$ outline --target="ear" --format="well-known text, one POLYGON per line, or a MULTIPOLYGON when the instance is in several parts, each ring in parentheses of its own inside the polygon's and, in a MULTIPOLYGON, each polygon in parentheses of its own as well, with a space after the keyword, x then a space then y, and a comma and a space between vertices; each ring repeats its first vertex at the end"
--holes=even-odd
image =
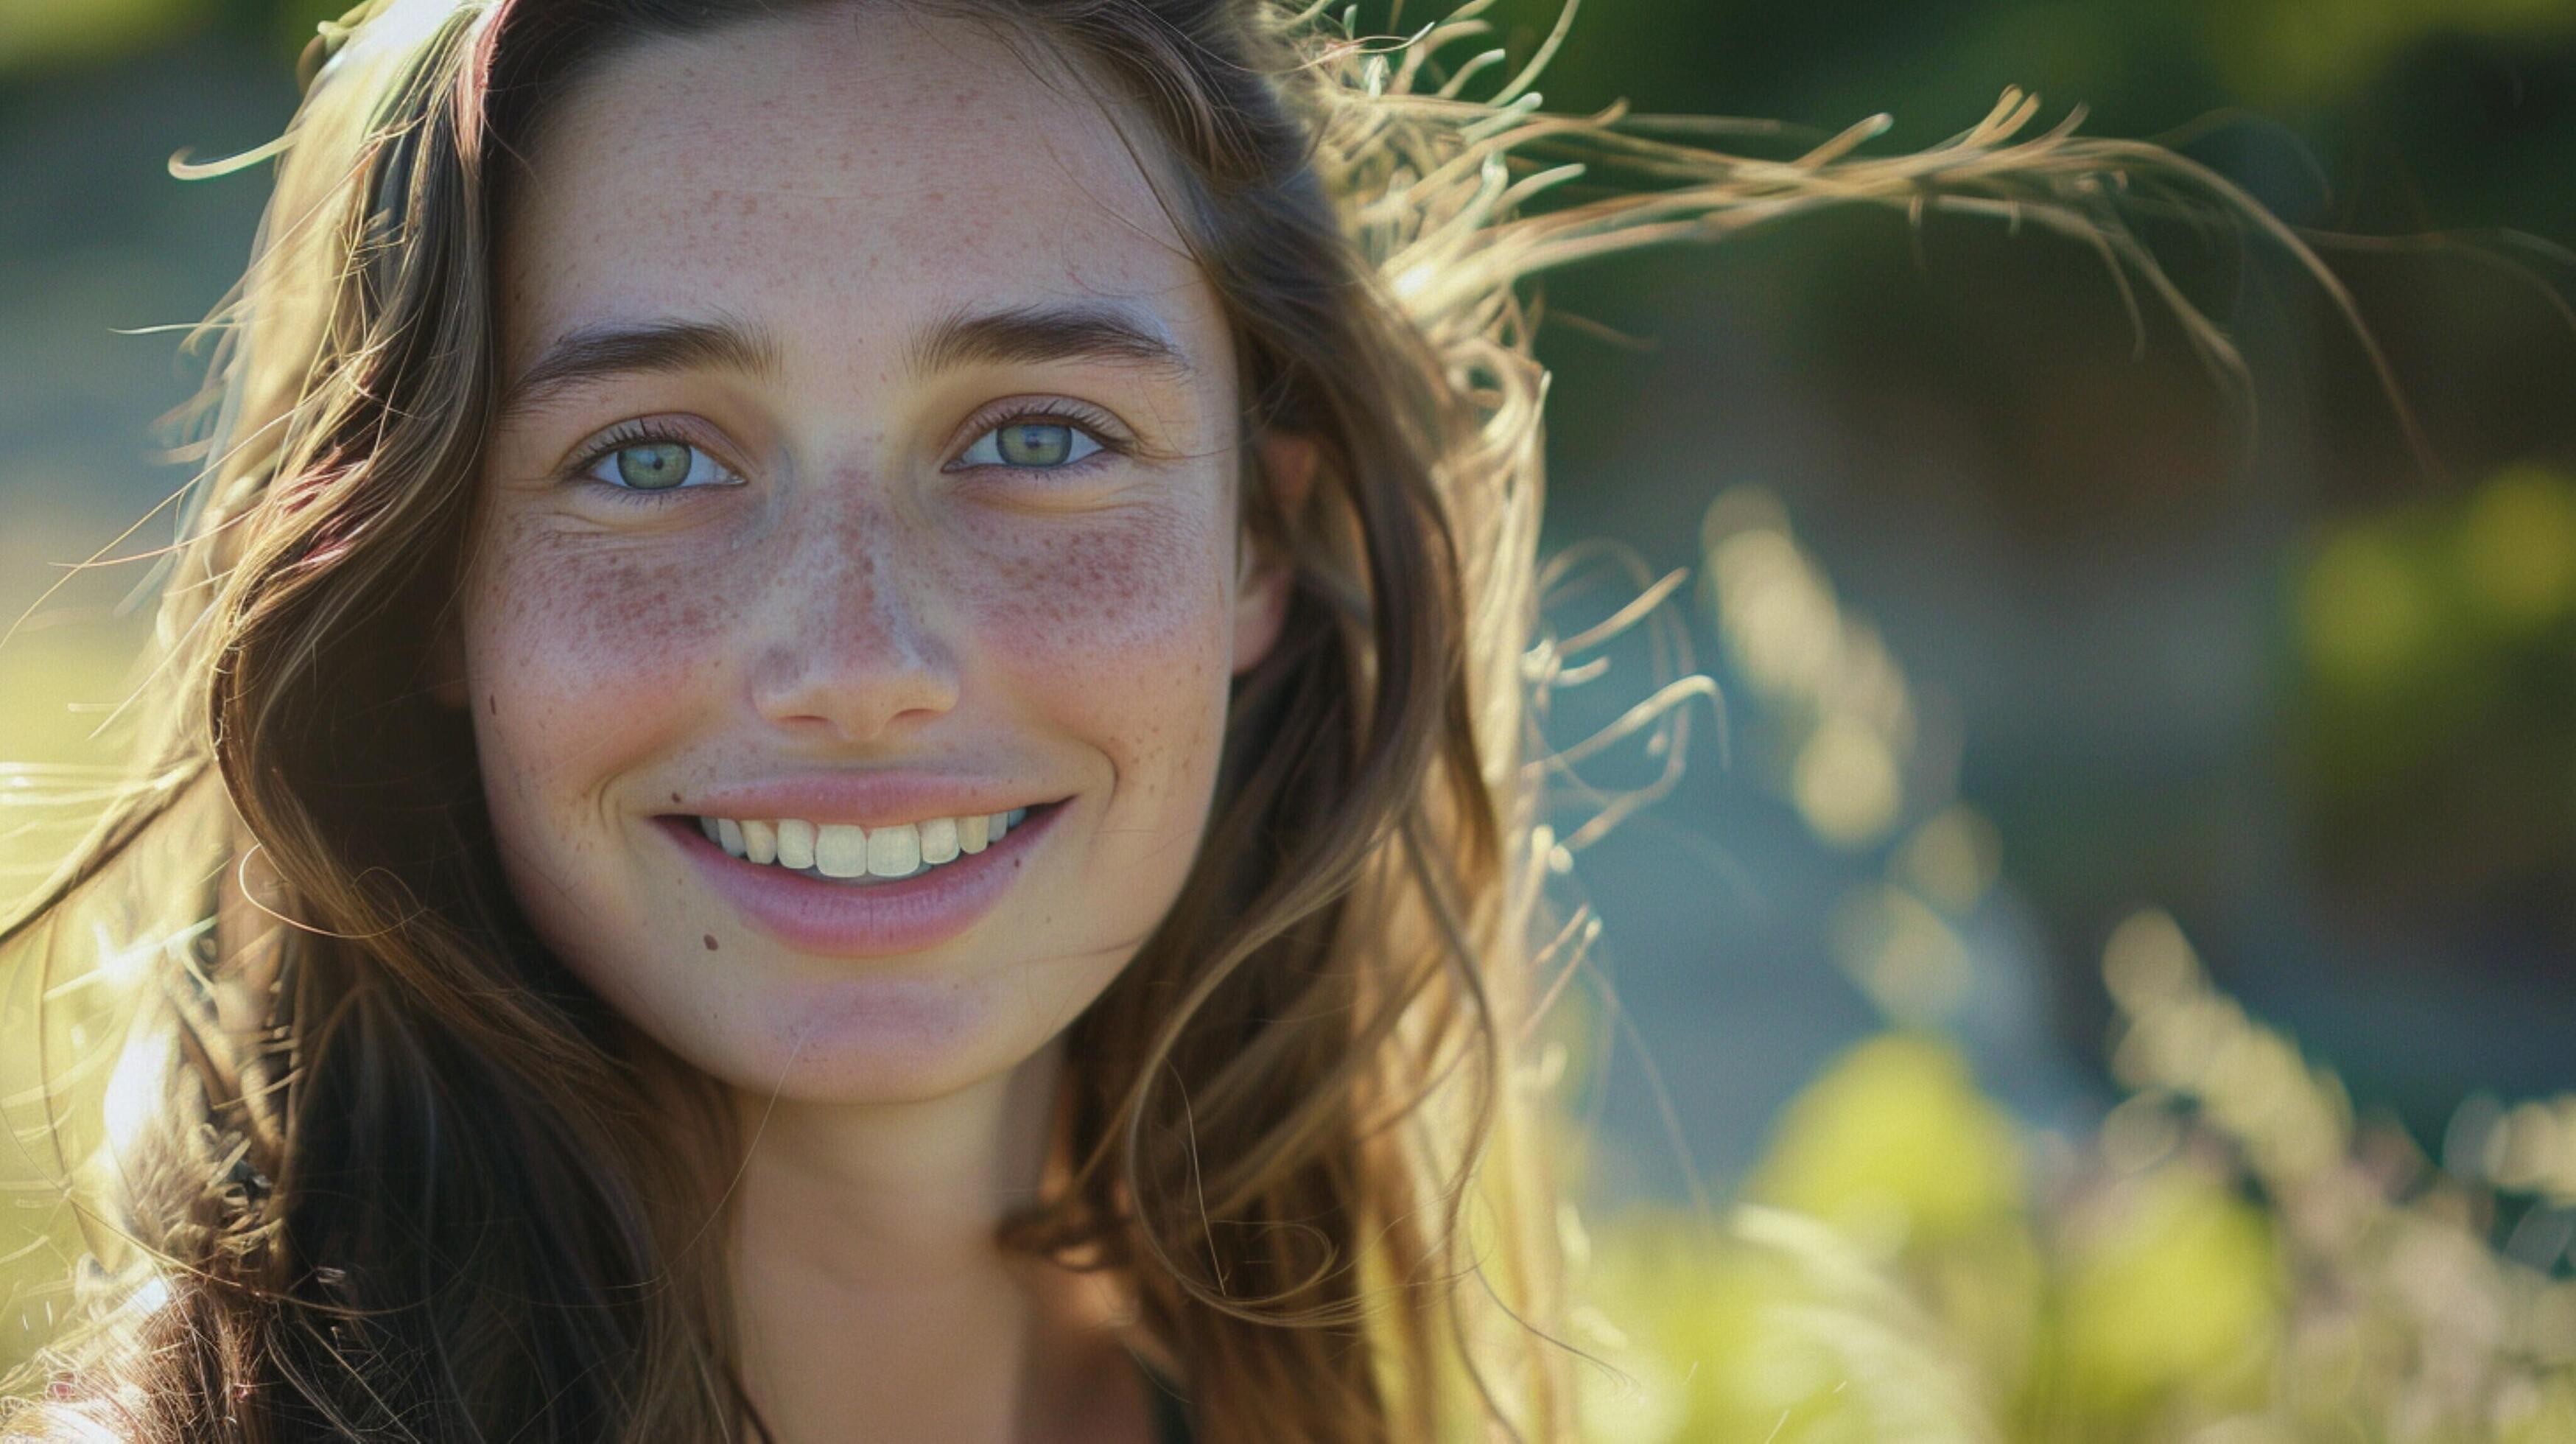
MULTIPOLYGON (((1254 667, 1269 654, 1281 633, 1294 581, 1294 560, 1268 545, 1244 545, 1243 568, 1238 580, 1234 625, 1233 670, 1238 676, 1254 667)), ((1292 522, 1301 515, 1312 492, 1320 451, 1314 438, 1303 433, 1266 432, 1256 445, 1257 462, 1274 499, 1273 514, 1292 522)))

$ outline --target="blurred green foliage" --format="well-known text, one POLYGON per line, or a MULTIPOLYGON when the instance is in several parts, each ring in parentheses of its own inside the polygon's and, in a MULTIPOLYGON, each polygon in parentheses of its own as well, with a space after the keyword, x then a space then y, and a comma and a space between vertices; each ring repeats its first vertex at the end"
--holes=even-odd
POLYGON ((1874 1240, 1889 1252, 1915 1240, 1941 1246, 1974 1236, 2020 1208, 2025 1191, 2022 1151, 2008 1116, 1979 1093, 1962 1056, 1930 1035, 1891 1034, 1856 1047, 1816 1081, 1782 1115, 1777 1144, 1749 1184, 1751 1198, 1822 1218, 1855 1237, 1874 1240))
POLYGON ((2496 1170, 2518 1147, 2502 1113, 2452 1171, 2420 1156, 2399 1128, 2352 1124, 2335 1079, 2211 988, 2171 919, 2146 912, 2115 934, 2104 964, 2119 998, 2127 1100, 2089 1137, 2028 1134, 1974 1084, 1963 1055, 1931 1033, 1905 1029, 1863 1042, 1834 1062, 1790 1106, 1742 1204, 1725 1222, 1666 1208, 1633 1209, 1566 1230, 1582 1284, 1577 1343, 1600 1356, 1584 1409, 1591 1436, 1608 1442, 1982 1440, 2056 1444, 2437 1440, 2524 1444, 2576 1439, 2576 1278, 2488 1240, 2497 1212, 2576 1198, 2576 1100, 2545 1108, 2531 1171, 2496 1170))
MULTIPOLYGON (((2463 1104, 2435 1160, 2391 1117, 2359 1118, 2338 1077, 2216 988, 2175 920, 2155 909, 2132 913, 2104 945, 2101 976, 2116 1010, 2108 1056, 2124 1100, 2077 1137, 2025 1127, 1981 1087, 1949 1024, 1961 993, 1921 982, 1965 951, 1954 930, 1997 880, 1991 841, 1974 813, 1903 774, 1897 789, 1925 819, 1886 852, 1886 876, 1846 899, 1834 928, 1862 939, 1836 954, 1897 1025, 1835 1058, 1784 1109, 1731 1214, 1633 1206, 1563 1228, 1578 1282, 1577 1343, 1599 1357, 1583 1410, 1590 1436, 1607 1441, 2012 1441, 2016 1444, 2279 1444, 2312 1439, 2518 1443, 2576 1439, 2576 1098, 2463 1104)), ((2576 485, 2546 468, 2509 467, 2454 504, 2356 520, 2325 537, 2294 588, 2302 654, 2321 685, 2375 704, 2418 688, 2436 653, 2479 645, 2553 647, 2576 598, 2576 485)), ((1707 514, 1707 603, 1747 686, 1754 758, 1825 840, 1862 845, 1839 827, 1843 805, 1796 789, 1802 745, 1838 709, 1908 716, 1907 682, 1793 535, 1780 502, 1748 487, 1721 496, 1707 514)))
POLYGON ((2307 780, 2316 854, 2354 893, 2459 913, 2479 909, 2524 878, 2566 874, 2576 856, 2576 559, 2576 476, 2528 462, 2505 467, 2464 493, 2357 512, 2328 526, 2294 567, 2290 604, 2295 663, 2291 671, 2297 753, 2307 780))
POLYGON ((0 75, 110 59, 164 39, 206 16, 210 8, 205 0, 14 0, 0 9, 0 75))
POLYGON ((2318 684, 2352 706, 2401 708, 2421 700, 2408 694, 2455 689, 2453 673, 2491 672, 2483 663, 2498 653, 2557 651, 2576 612, 2576 479, 2535 464, 2503 469, 2465 498, 2361 515, 2329 531, 2299 578, 2298 627, 2304 659, 2318 684))
POLYGON ((2372 80, 2383 66, 2410 45, 2436 33, 2513 40, 2543 40, 2576 32, 2576 5, 2566 0, 2252 0, 2201 6, 2213 53, 2231 87, 2250 98, 2288 103, 2314 103, 2343 95, 2372 80))

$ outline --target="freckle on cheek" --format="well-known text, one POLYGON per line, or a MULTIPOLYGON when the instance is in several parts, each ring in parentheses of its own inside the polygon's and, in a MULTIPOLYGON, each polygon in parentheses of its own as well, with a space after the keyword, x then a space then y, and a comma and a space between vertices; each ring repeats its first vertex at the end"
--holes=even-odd
POLYGON ((719 943, 713 934, 707 934, 703 936, 704 947, 710 951, 719 950, 719 943))
POLYGON ((521 639, 516 650, 531 658, 544 657, 544 669, 562 684, 557 691, 610 689, 630 693, 665 685, 697 655, 691 646, 705 643, 723 630, 723 611, 710 605, 709 579, 686 562, 611 551, 579 552, 552 538, 526 538, 509 599, 505 630, 521 639))
POLYGON ((995 593, 997 618, 1028 642, 1053 651, 1092 652, 1120 646, 1188 625, 1178 612, 1197 610, 1191 573, 1198 549, 1186 522, 1163 522, 1055 535, 1004 560, 992 578, 1004 584, 995 593))

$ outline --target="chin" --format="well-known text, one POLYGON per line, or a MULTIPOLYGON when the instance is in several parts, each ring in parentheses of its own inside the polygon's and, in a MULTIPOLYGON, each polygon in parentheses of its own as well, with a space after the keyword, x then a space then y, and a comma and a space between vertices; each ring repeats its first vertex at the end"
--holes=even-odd
POLYGON ((610 1001, 679 1058, 752 1099, 861 1105, 917 1103, 943 1098, 1017 1069, 1047 1046, 1116 973, 1114 964, 1085 969, 1079 981, 1064 975, 1078 964, 1026 962, 984 977, 909 974, 882 970, 780 980, 715 993, 641 998, 626 990, 610 1001))

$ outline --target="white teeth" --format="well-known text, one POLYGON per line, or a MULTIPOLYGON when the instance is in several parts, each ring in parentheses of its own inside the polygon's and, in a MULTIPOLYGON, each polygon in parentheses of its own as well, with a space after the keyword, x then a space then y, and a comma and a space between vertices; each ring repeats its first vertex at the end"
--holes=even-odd
POLYGON ((868 834, 868 871, 874 876, 899 877, 908 875, 920 867, 922 860, 921 841, 917 827, 911 823, 875 829, 868 834))
POLYGON ((870 843, 867 833, 857 825, 825 824, 817 828, 814 866, 827 877, 850 878, 866 875, 870 871, 869 860, 870 843))
POLYGON ((797 819, 735 819, 701 816, 696 819, 701 832, 730 855, 759 865, 776 865, 833 879, 900 878, 988 849, 1028 816, 1027 808, 998 813, 938 818, 871 829, 852 824, 818 823, 797 819))

